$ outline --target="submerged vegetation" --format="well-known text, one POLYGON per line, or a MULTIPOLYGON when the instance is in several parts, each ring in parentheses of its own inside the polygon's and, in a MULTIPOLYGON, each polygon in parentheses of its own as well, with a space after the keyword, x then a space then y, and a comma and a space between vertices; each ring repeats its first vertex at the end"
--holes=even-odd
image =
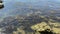
POLYGON ((30 16, 22 16, 20 15, 16 16, 12 16, 4 18, 4 19, 0 24, 0 28, 4 29, 4 31, 2 31, 3 33, 10 34, 60 34, 60 22, 59 21, 60 19, 57 19, 57 17, 52 18, 54 17, 52 16, 48 16, 50 17, 45 16, 37 15, 30 14, 30 16))

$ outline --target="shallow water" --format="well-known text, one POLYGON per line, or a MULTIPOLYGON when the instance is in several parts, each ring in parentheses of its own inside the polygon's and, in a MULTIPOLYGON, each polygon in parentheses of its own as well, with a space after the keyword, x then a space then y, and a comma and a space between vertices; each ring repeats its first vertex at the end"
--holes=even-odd
MULTIPOLYGON (((27 34, 28 34, 28 32, 32 32, 31 28, 30 27, 33 26, 34 24, 38 24, 45 20, 45 22, 43 24, 48 21, 48 23, 50 18, 52 19, 51 22, 56 22, 56 21, 59 21, 58 23, 60 23, 60 21, 59 18, 57 19, 54 17, 57 16, 57 15, 60 16, 60 0, 15 0, 13 1, 13 0, 3 0, 3 3, 4 3, 4 8, 0 9, 0 29, 2 27, 2 30, 5 30, 6 29, 6 32, 7 34, 12 33, 12 29, 9 28, 13 28, 14 31, 15 31, 15 26, 16 26, 16 28, 18 28, 21 27, 23 29, 25 28, 27 32, 27 34), (41 16, 37 16, 40 15, 39 12, 41 12, 43 15, 55 15, 51 17, 44 17, 44 16, 42 16, 42 17, 41 16), (50 13, 51 11, 57 12, 55 14, 52 14, 50 13), (32 14, 32 16, 27 16, 27 17, 25 15, 27 15, 27 14, 32 14), (24 15, 24 16, 16 16, 16 15, 24 15), (38 13, 38 15, 36 16, 36 15, 34 15, 35 13, 37 14, 38 13), (15 16, 15 17, 10 17, 10 16, 15 16), (6 16, 7 18, 5 18, 6 16), (17 19, 16 17, 18 17, 17 19), (33 14, 32 14, 33 11, 33 14), (2 21, 1 21, 2 18, 2 21), (20 18, 22 18, 20 19, 20 18), (45 18, 47 18, 45 19, 45 18), (20 20, 22 20, 20 21, 20 20), (9 17, 8 17, 9 16, 9 17), (41 18, 40 18, 41 17, 41 18), (4 18, 4 19, 3 18, 4 18)), ((39 27, 41 27, 39 26, 38 28, 40 29, 39 27)), ((19 29, 17 30, 18 31, 19 29)), ((1 34, 1 31, 0 31, 1 34)), ((49 26, 49 24, 48 25, 49 26)), ((35 29, 35 28, 33 27, 35 29)), ((22 31, 20 30, 20 31, 22 31)), ((24 33, 22 32, 22 33, 24 33)), ((53 25, 53 24, 52 24, 53 25)), ((57 25, 58 25, 58 24, 57 25)), ((3 34, 3 33, 2 34, 3 34)))
MULTIPOLYGON (((4 6, 4 8, 2 9, 0 9, 0 18, 3 18, 9 16, 21 14, 22 15, 23 14, 24 15, 30 12, 26 10, 25 12, 19 9, 22 8, 28 8, 29 4, 30 5, 34 8, 42 9, 40 10, 43 11, 46 13, 47 13, 52 10, 56 11, 60 13, 60 1, 58 0, 13 0, 15 1, 11 0, 3 0, 4 6), (24 4, 25 2, 25 5, 20 5, 20 3, 24 4)), ((59 13, 59 15, 60 15, 60 14, 59 13)))

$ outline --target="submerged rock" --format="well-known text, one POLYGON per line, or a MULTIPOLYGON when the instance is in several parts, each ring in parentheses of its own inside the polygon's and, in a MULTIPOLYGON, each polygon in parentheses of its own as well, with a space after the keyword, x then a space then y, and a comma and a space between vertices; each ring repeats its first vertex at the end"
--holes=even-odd
POLYGON ((2 0, 0 0, 0 9, 4 8, 4 5, 2 0))
POLYGON ((60 23, 49 23, 49 25, 45 22, 41 22, 41 23, 33 25, 34 26, 31 26, 32 29, 40 33, 41 34, 60 34, 60 24, 59 26, 60 23), (52 26, 52 27, 51 28, 51 26, 52 26))

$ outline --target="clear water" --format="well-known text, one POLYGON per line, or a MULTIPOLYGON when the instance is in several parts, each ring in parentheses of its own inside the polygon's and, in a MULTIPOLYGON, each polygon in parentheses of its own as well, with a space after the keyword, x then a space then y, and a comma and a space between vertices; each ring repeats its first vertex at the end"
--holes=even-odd
POLYGON ((50 11, 50 10, 54 10, 58 12, 60 12, 60 0, 3 0, 3 3, 4 3, 4 8, 3 9, 0 9, 0 18, 3 18, 8 16, 11 16, 11 15, 21 14, 22 15, 23 14, 23 15, 26 14, 26 12, 28 13, 28 11, 25 11, 25 12, 24 11, 21 11, 19 10, 22 7, 22 8, 25 8, 28 7, 28 5, 31 5, 33 8, 38 8, 44 11, 50 11), (25 3, 25 5, 22 6, 20 5, 20 1, 21 3, 25 3), (23 14, 24 13, 24 14, 23 14))

